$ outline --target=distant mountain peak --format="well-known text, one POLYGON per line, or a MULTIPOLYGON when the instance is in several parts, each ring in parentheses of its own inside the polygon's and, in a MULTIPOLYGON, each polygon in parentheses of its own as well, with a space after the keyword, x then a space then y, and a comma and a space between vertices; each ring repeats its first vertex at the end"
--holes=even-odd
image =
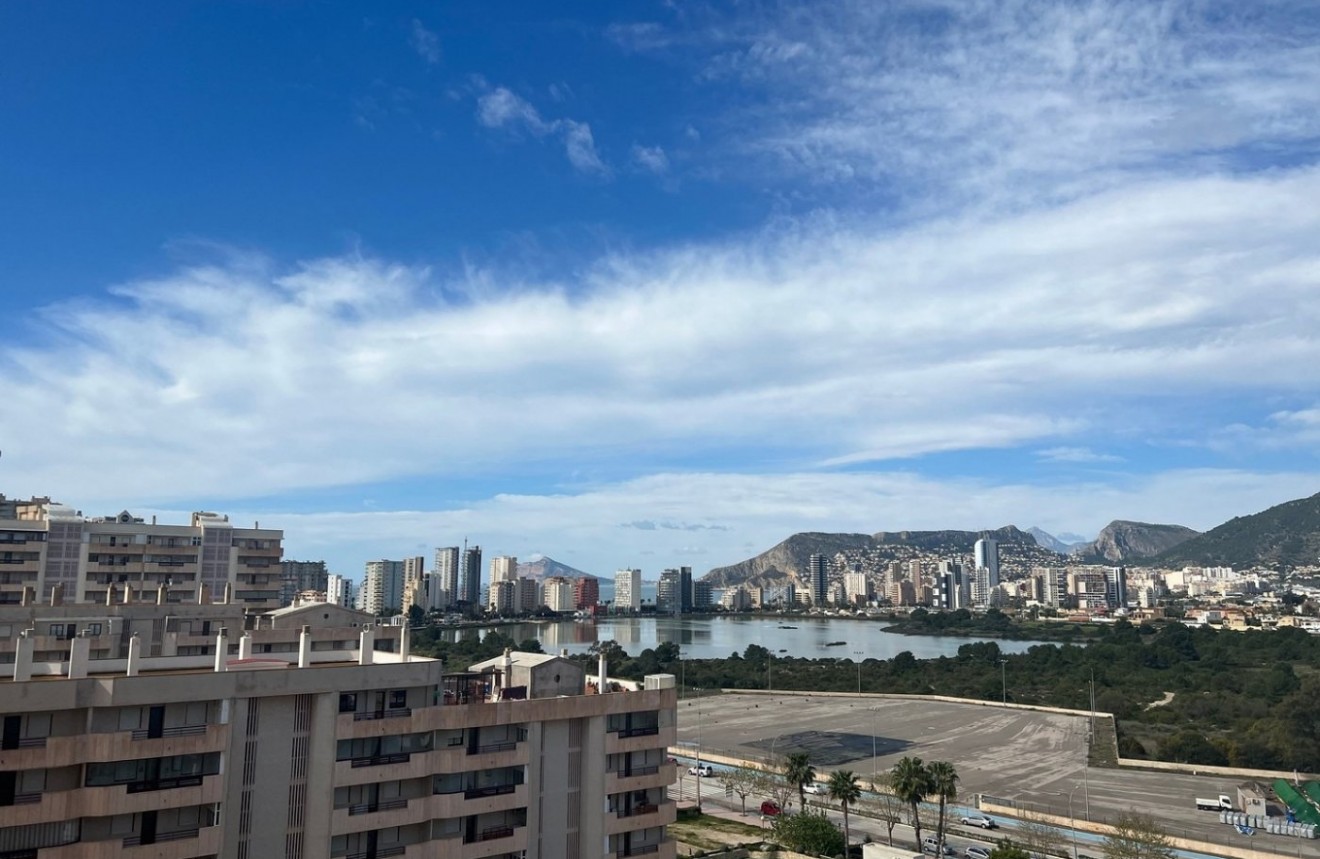
POLYGON ((1077 550, 1076 554, 1082 559, 1099 562, 1128 563, 1154 557, 1198 536, 1199 532, 1185 526, 1148 523, 1123 520, 1115 520, 1105 527, 1094 542, 1077 550))
POLYGON ((1265 567, 1277 568, 1316 565, 1320 560, 1320 493, 1312 496, 1282 503, 1255 514, 1236 517, 1204 533, 1187 540, 1150 559, 1149 563, 1170 567, 1189 566, 1231 566, 1236 568, 1265 567))
POLYGON ((599 578, 594 575, 569 566, 540 553, 529 556, 526 560, 520 560, 517 566, 517 573, 519 577, 540 580, 556 576, 568 578, 599 578))

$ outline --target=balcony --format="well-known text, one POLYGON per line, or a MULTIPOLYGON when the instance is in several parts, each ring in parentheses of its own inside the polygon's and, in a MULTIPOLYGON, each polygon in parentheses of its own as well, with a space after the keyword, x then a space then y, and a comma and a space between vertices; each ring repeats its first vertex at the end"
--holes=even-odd
POLYGON ((527 788, 525 784, 519 784, 485 788, 477 788, 436 795, 431 798, 429 809, 434 818, 453 818, 509 811, 527 806, 527 788))
POLYGON ((428 804, 429 796, 409 799, 401 798, 354 805, 333 809, 331 823, 332 836, 405 826, 429 820, 432 815, 428 804))
POLYGON ((77 788, 68 790, 42 792, 38 801, 0 809, 0 826, 23 825, 55 822, 82 817, 94 817, 141 813, 147 811, 211 804, 222 801, 224 793, 223 775, 192 776, 155 782, 77 788))
POLYGON ((614 732, 607 732, 605 740, 605 750, 607 754, 618 754, 645 751, 651 749, 667 748, 677 744, 677 728, 673 725, 663 727, 655 726, 635 728, 614 732))
POLYGON ((354 721, 368 721, 386 719, 407 718, 412 716, 412 708, 401 708, 386 710, 357 712, 352 714, 354 721))
POLYGON ((411 757, 411 753, 401 753, 396 753, 386 754, 350 759, 350 766, 355 769, 365 767, 397 764, 410 762, 411 757))
POLYGON ((608 793, 619 793, 667 786, 675 781, 676 773, 675 765, 670 763, 642 766, 624 770, 614 770, 615 782, 607 787, 608 793))
POLYGON ((613 817, 607 818, 605 822, 606 835, 616 835, 624 832, 640 830, 667 825, 676 821, 677 808, 672 800, 665 800, 658 803, 649 803, 618 810, 613 817))
POLYGON ((477 859, 525 850, 527 846, 527 830, 525 826, 504 826, 490 827, 478 833, 472 841, 464 840, 458 859, 477 859))
POLYGON ((41 859, 189 859, 196 856, 215 855, 220 852, 221 838, 221 826, 210 826, 178 832, 158 834, 153 844, 142 844, 138 838, 114 839, 95 841, 82 841, 61 847, 40 850, 41 859))
POLYGON ((372 851, 364 851, 344 855, 342 859, 387 859, 387 857, 392 857, 405 855, 407 849, 405 845, 390 845, 392 846, 380 847, 372 851))

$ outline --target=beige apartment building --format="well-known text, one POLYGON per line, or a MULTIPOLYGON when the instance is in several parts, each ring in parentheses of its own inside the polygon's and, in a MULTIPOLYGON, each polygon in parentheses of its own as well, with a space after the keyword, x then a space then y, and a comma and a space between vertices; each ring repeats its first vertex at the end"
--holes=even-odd
POLYGON ((83 604, 0 606, 0 855, 9 859, 199 859, 203 857, 338 859, 418 857, 674 857, 676 848, 665 832, 676 811, 667 791, 676 776, 665 749, 676 741, 676 693, 671 675, 658 675, 634 685, 586 675, 579 664, 560 656, 512 653, 458 671, 410 654, 406 627, 374 626, 371 615, 321 602, 252 615, 238 602, 209 605, 83 604))
POLYGON ((158 524, 125 512, 105 517, 87 517, 70 507, 41 498, 0 504, 0 605, 35 601, 48 603, 53 595, 67 602, 154 602, 161 585, 166 585, 171 602, 187 603, 221 598, 227 591, 231 600, 258 609, 280 606, 283 531, 271 529, 235 527, 225 515, 195 511, 187 525, 158 524))

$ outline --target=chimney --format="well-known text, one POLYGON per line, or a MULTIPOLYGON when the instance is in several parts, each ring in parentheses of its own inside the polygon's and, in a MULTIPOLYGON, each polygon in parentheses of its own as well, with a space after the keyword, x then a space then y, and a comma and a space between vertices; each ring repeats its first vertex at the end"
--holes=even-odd
POLYGON ((133 677, 138 675, 139 669, 138 663, 140 656, 140 636, 135 632, 130 638, 128 644, 127 671, 127 676, 133 677))
MULTIPOLYGON (((33 637, 34 630, 26 629, 21 632, 16 644, 16 648, 13 679, 17 682, 31 680, 35 642, 33 637)), ((25 587, 25 592, 30 589, 25 587)))
POLYGON ((106 600, 105 604, 108 606, 114 606, 114 599, 116 592, 116 585, 110 582, 107 587, 106 600))
POLYGON ((231 582, 226 582, 223 591, 223 596, 222 603, 227 605, 231 603, 233 598, 233 586, 231 582))
POLYGON ((57 583, 51 588, 50 603, 51 606, 63 606, 64 588, 63 583, 57 583))
POLYGON ((359 665, 369 665, 373 663, 373 659, 375 639, 374 628, 369 625, 363 629, 360 635, 359 665))
POLYGON ((22 590, 22 594, 20 602, 21 606, 28 606, 33 604, 35 600, 35 589, 31 586, 24 586, 22 590))
POLYGON ((410 659, 410 626, 405 623, 401 630, 400 647, 401 661, 406 664, 410 659))
POLYGON ((299 639, 298 662, 298 668, 304 668, 309 667, 310 663, 311 645, 310 625, 302 625, 299 639))
POLYGON ((508 688, 513 685, 512 680, 513 663, 511 655, 511 648, 505 647, 502 662, 502 682, 504 688, 508 688))
POLYGON ((607 675, 608 669, 607 658, 604 652, 600 652, 598 659, 598 694, 605 694, 608 690, 608 679, 607 675))
POLYGON ((70 641, 70 650, 67 675, 67 679, 82 679, 88 676, 88 663, 90 656, 90 640, 84 630, 70 641))
POLYGON ((215 672, 224 672, 227 670, 228 648, 228 629, 222 626, 218 632, 216 642, 214 666, 215 672))
POLYGON ((152 524, 154 527, 157 523, 157 516, 153 514, 152 519, 152 524))
POLYGON ((239 638, 239 643, 238 658, 242 660, 251 658, 252 654, 252 638, 250 633, 246 632, 239 638))
POLYGON ((211 604, 211 594, 209 585, 202 583, 199 585, 197 594, 198 600, 198 604, 203 605, 207 605, 211 604))
POLYGON ((168 591, 168 586, 163 582, 158 585, 156 599, 156 605, 164 605, 167 603, 168 591))

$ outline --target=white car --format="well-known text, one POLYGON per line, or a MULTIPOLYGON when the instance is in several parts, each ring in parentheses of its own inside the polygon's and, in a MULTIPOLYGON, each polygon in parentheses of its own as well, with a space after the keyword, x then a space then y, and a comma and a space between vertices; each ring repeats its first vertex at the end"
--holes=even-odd
POLYGON ((713 767, 704 764, 699 766, 694 765, 688 768, 687 774, 700 777, 710 777, 714 775, 713 767))
POLYGON ((968 815, 960 818, 960 822, 964 825, 969 826, 974 826, 986 829, 994 829, 998 827, 997 823, 992 819, 984 815, 968 815))
POLYGON ((803 790, 805 794, 810 795, 823 796, 827 794, 827 789, 825 785, 821 783, 814 782, 804 786, 803 790))
POLYGON ((965 859, 989 859, 990 849, 986 847, 977 845, 973 845, 966 848, 964 855, 965 859))

